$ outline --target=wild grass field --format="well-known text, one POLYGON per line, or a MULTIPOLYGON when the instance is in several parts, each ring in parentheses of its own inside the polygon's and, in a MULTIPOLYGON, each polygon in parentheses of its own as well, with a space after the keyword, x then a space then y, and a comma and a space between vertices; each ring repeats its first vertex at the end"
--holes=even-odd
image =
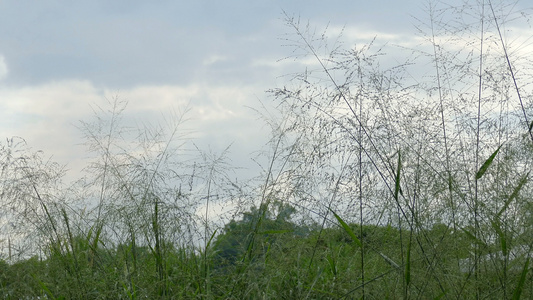
POLYGON ((262 120, 271 130, 270 142, 258 153, 263 170, 252 181, 236 181, 225 152, 215 153, 196 148, 183 129, 188 113, 175 113, 158 125, 130 129, 121 122, 128 106, 118 98, 110 101, 109 107, 96 111, 94 119, 81 122, 79 127, 85 138, 89 163, 82 178, 68 186, 63 179, 66 170, 16 137, 1 144, 0 245, 0 299, 533 299, 533 280, 530 263, 533 248, 533 192, 530 175, 533 159, 533 80, 529 36, 513 35, 513 23, 530 21, 524 11, 515 11, 514 2, 466 2, 458 8, 431 1, 427 3, 427 15, 416 19, 417 45, 395 45, 396 49, 409 54, 403 62, 391 64, 390 55, 374 41, 364 45, 352 45, 287 14, 288 33, 283 42, 292 49, 286 59, 302 62, 302 72, 288 75, 283 87, 274 87, 266 93, 276 108, 272 111, 259 110, 262 120))

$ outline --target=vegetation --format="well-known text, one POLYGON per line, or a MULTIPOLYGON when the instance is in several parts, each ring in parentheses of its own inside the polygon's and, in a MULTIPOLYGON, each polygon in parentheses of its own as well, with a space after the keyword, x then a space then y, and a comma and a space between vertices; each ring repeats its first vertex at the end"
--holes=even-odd
POLYGON ((183 130, 184 114, 174 114, 166 124, 132 130, 120 124, 125 102, 111 101, 110 109, 98 111, 96 121, 80 123, 93 159, 82 179, 67 188, 62 181, 64 169, 31 150, 22 139, 13 138, 1 145, 0 246, 3 250, 0 271, 0 295, 5 299, 135 299, 139 298, 190 299, 533 299, 533 279, 530 264, 533 247, 532 188, 530 176, 533 159, 533 96, 529 87, 533 78, 527 53, 521 57, 521 43, 507 43, 506 30, 524 14, 504 2, 497 4, 490 2, 454 8, 428 4, 428 20, 418 19, 421 45, 414 47, 407 62, 387 68, 380 65, 387 55, 372 43, 362 46, 332 45, 326 33, 318 34, 289 15, 285 19, 295 36, 287 36, 287 43, 294 47, 294 59, 310 57, 314 60, 301 74, 292 75, 284 87, 269 90, 278 110, 263 119, 273 129, 264 172, 251 182, 232 181, 231 168, 223 154, 204 153, 193 155, 183 130), (213 214, 213 207, 226 207, 228 212, 213 214))

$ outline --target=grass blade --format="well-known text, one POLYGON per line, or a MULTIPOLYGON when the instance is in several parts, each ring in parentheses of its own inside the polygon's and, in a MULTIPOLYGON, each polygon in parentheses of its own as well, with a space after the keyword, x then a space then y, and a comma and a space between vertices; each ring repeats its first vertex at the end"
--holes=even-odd
POLYGON ((337 269, 335 259, 332 253, 326 257, 326 258, 330 266, 332 272, 334 276, 337 276, 337 269))
POLYGON ((397 201, 398 200, 398 196, 399 192, 401 194, 402 192, 400 186, 400 182, 401 164, 401 154, 399 150, 398 153, 398 159, 397 170, 395 178, 395 186, 394 197, 397 201))
POLYGON ((525 176, 521 178, 518 185, 513 191, 513 192, 506 201, 504 205, 500 211, 498 212, 497 216, 500 217, 507 208, 513 199, 515 199, 525 183, 527 182, 527 179, 529 175, 529 171, 525 176))
POLYGON ((465 228, 461 227, 459 228, 471 239, 476 243, 484 247, 487 247, 487 244, 478 238, 473 234, 465 228))
POLYGON ((339 222, 342 227, 348 234, 356 244, 360 247, 362 247, 362 243, 361 242, 354 233, 347 223, 330 208, 329 209, 333 214, 335 217, 339 222))
POLYGON ((409 286, 411 278, 410 265, 411 246, 411 242, 408 243, 407 254, 405 270, 405 278, 406 286, 409 286))
POLYGON ((476 174, 476 180, 480 179, 484 174, 490 166, 498 153, 501 147, 501 144, 497 149, 484 163, 480 168, 476 174))
POLYGON ((495 230, 498 235, 499 236, 501 249, 504 256, 507 256, 508 254, 508 250, 505 235, 501 228, 500 223, 498 219, 494 220, 496 221, 491 221, 492 226, 495 230))
POLYGON ((528 258, 524 266, 520 276, 520 279, 517 286, 514 291, 512 299, 515 300, 519 300, 525 283, 527 273, 529 269, 530 258, 528 258))
POLYGON ((46 294, 48 296, 52 299, 57 299, 50 290, 44 282, 43 282, 34 275, 31 276, 38 282, 38 283, 41 288, 46 294))
POLYGON ((379 255, 391 266, 399 270, 401 270, 399 265, 390 258, 386 256, 386 255, 381 252, 378 252, 379 255))
POLYGON ((217 228, 212 234, 206 246, 206 251, 209 248, 218 230, 217 228))

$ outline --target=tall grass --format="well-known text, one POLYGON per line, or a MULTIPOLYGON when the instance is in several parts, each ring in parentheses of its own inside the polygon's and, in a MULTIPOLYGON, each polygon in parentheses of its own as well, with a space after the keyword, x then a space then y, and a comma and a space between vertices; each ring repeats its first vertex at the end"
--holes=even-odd
POLYGON ((530 61, 506 37, 506 29, 520 20, 512 5, 487 1, 455 7, 430 2, 427 7, 428 19, 417 18, 418 46, 400 45, 392 50, 410 53, 407 62, 387 68, 387 48, 377 46, 378 38, 366 45, 344 46, 340 36, 332 45, 326 31, 317 34, 310 26, 285 13, 285 20, 292 33, 285 41, 295 49, 291 58, 311 57, 315 62, 269 93, 277 103, 277 111, 263 119, 273 130, 267 151, 259 154, 265 168, 254 181, 243 183, 233 180, 226 150, 219 154, 201 151, 187 136, 185 112, 171 114, 160 124, 134 128, 123 126, 126 103, 114 98, 108 108, 95 109, 95 121, 80 123, 92 161, 85 170, 87 176, 67 188, 61 181, 64 168, 44 159, 41 153, 30 150, 22 139, 13 138, 1 145, 2 248, 7 246, 0 270, 0 292, 4 299, 36 298, 59 299, 128 299, 149 298, 172 299, 410 299, 484 299, 531 298, 533 292, 530 268, 533 230, 530 175, 533 147, 530 61), (214 213, 214 207, 228 206, 228 213, 214 213))
MULTIPOLYGON (((527 184, 532 153, 519 152, 521 147, 531 148, 531 142, 522 138, 531 135, 529 119, 531 103, 525 104, 513 68, 524 58, 508 56, 509 46, 502 37, 501 25, 512 8, 501 2, 496 9, 490 1, 478 5, 449 8, 438 7, 431 2, 428 7, 429 20, 418 27, 430 47, 421 46, 413 51, 418 59, 426 58, 432 62, 434 75, 429 74, 431 81, 412 77, 409 63, 382 71, 377 69, 376 57, 383 54, 381 49, 371 50, 372 45, 346 50, 328 44, 324 34, 316 36, 309 26, 302 26, 300 20, 287 16, 286 21, 296 34, 288 43, 304 56, 312 56, 318 64, 293 79, 293 86, 271 91, 287 109, 286 117, 292 120, 291 130, 301 135, 320 136, 318 141, 310 145, 300 144, 301 152, 316 159, 315 148, 327 153, 322 161, 309 167, 305 175, 323 183, 322 189, 328 189, 329 177, 342 176, 341 167, 344 158, 363 152, 365 157, 350 162, 352 170, 364 174, 365 188, 350 175, 342 179, 342 185, 348 187, 340 198, 351 199, 367 190, 367 207, 356 214, 348 200, 339 202, 337 212, 345 210, 351 220, 382 224, 382 216, 389 214, 387 222, 400 227, 400 238, 405 239, 406 247, 399 249, 405 270, 402 280, 404 299, 420 293, 433 280, 439 289, 434 293, 456 297, 474 294, 475 298, 506 297, 523 288, 511 284, 518 276, 509 274, 509 249, 530 245, 529 241, 517 237, 530 230, 530 224, 520 215, 531 191, 527 184), (446 258, 433 249, 440 243, 427 235, 427 229, 443 221, 452 232, 464 231, 471 240, 470 258, 460 256, 462 245, 455 244, 457 266, 467 260, 473 263, 462 281, 451 280, 442 266, 446 258), (422 255, 426 270, 413 268, 412 255, 415 245, 422 255), (497 270, 496 278, 487 279, 489 264, 497 270), (501 214, 513 202, 512 217, 501 214), (414 281, 413 271, 427 274, 414 281), (452 14, 465 16, 463 23, 452 14), (491 286, 490 280, 500 282, 498 287, 491 286), (401 228, 408 228, 409 235, 405 237, 401 228), (363 221, 364 212, 373 216, 363 221), (518 194, 524 195, 516 202, 512 201, 518 194), (498 252, 503 254, 503 261, 496 257, 498 252), (391 163, 393 156, 397 158, 396 164, 391 163), (339 73, 345 76, 339 83, 339 73), (405 86, 402 81, 414 83, 405 86)), ((522 67, 522 79, 526 85, 531 75, 522 67)), ((330 210, 331 203, 319 203, 330 210)), ((312 201, 321 201, 316 197, 307 205, 316 206, 312 201)), ((314 189, 315 197, 321 192, 314 189)), ((338 182, 333 188, 337 192, 338 182)))

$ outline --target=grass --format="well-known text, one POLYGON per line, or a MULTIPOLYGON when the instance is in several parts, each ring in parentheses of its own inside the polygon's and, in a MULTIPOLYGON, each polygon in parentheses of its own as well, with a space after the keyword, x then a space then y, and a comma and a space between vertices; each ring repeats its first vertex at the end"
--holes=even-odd
POLYGON ((135 130, 119 125, 127 104, 114 98, 109 109, 96 112, 96 122, 83 122, 80 127, 93 160, 86 169, 87 176, 66 189, 61 180, 64 170, 29 148, 22 139, 13 138, 1 145, 2 211, 2 241, 9 248, 0 264, 0 293, 4 299, 408 299, 532 299, 533 285, 530 269, 532 222, 530 171, 533 163, 531 108, 529 63, 505 42, 506 17, 515 13, 506 2, 450 7, 428 4, 429 19, 416 26, 426 44, 411 50, 409 62, 385 70, 379 66, 385 50, 372 44, 347 48, 330 42, 326 34, 318 34, 286 14, 286 22, 295 34, 286 40, 298 53, 316 60, 315 66, 291 78, 284 87, 269 92, 276 101, 279 118, 265 119, 272 130, 268 162, 257 180, 243 184, 232 180, 231 165, 225 159, 225 151, 218 155, 192 147, 184 132, 185 113, 174 114, 165 124, 135 130), (234 208, 227 214, 211 215, 214 205, 227 205, 234 208))

